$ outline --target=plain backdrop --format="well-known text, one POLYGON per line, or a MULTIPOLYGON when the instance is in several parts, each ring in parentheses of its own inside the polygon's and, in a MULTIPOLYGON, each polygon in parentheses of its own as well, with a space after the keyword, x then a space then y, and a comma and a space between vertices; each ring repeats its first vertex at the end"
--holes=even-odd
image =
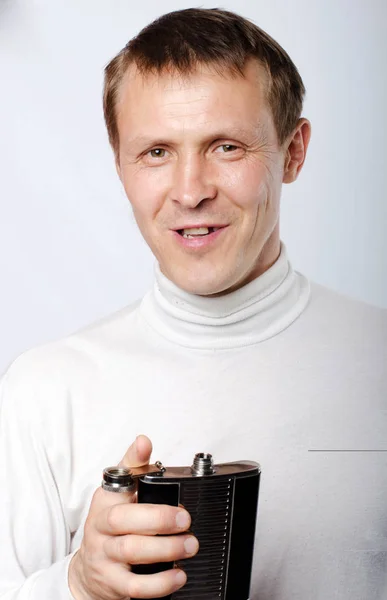
POLYGON ((21 352, 33 346, 67 334, 138 299, 152 283, 154 259, 137 230, 128 202, 117 178, 103 122, 101 98, 103 67, 142 27, 164 12, 193 6, 220 7, 237 11, 264 29, 287 50, 301 73, 307 92, 303 115, 312 121, 312 137, 304 169, 296 183, 282 187, 282 235, 295 268, 316 281, 348 295, 387 308, 387 264, 385 176, 386 168, 387 45, 386 36, 387 1, 383 0, 247 0, 193 3, 189 1, 71 0, 0 0, 0 372, 21 352))

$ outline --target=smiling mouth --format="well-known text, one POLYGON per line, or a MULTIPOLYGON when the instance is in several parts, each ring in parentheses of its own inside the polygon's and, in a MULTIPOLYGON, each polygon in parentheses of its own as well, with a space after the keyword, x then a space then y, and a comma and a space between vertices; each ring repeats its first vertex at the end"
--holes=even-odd
POLYGON ((220 227, 198 227, 200 228, 184 229, 177 230, 177 233, 186 239, 192 239, 204 237, 222 228, 220 227))

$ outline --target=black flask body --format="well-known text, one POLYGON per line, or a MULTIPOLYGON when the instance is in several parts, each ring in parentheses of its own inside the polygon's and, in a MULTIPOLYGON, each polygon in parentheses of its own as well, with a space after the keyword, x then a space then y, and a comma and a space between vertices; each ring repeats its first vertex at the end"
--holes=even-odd
MULTIPOLYGON (((248 600, 250 588, 260 476, 260 469, 257 463, 248 461, 215 465, 214 474, 197 476, 187 467, 177 467, 167 468, 164 473, 147 475, 138 480, 138 502, 147 503, 177 505, 182 504, 191 515, 192 521, 190 530, 199 540, 199 551, 196 556, 177 563, 187 573, 187 583, 183 588, 164 598, 168 600, 248 600)), ((134 573, 149 574, 173 568, 174 563, 159 563, 150 565, 138 565, 131 567, 134 573)))

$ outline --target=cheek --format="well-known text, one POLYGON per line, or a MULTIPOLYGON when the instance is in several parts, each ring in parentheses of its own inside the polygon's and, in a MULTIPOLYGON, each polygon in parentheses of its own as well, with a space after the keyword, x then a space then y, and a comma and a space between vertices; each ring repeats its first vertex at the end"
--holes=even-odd
POLYGON ((162 204, 162 200, 163 196, 160 184, 160 176, 156 177, 153 173, 142 171, 126 173, 123 179, 123 184, 126 195, 132 207, 137 223, 147 225, 152 218, 158 213, 162 204))
POLYGON ((270 201, 270 190, 265 181, 254 179, 249 180, 251 181, 244 180, 243 184, 240 186, 239 193, 235 196, 236 202, 243 213, 252 224, 258 216, 264 213, 269 209, 270 201))
POLYGON ((229 171, 223 179, 223 188, 226 194, 228 193, 233 199, 234 203, 238 205, 242 210, 250 213, 254 213, 262 207, 272 195, 271 185, 273 185, 272 179, 266 167, 259 161, 247 161, 242 165, 237 165, 238 168, 229 171))

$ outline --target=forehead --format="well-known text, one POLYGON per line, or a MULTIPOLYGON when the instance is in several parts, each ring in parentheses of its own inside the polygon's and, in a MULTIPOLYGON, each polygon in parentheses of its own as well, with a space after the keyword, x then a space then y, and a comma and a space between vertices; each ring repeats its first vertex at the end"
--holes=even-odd
POLYGON ((213 67, 206 65, 200 65, 191 73, 183 75, 174 71, 165 71, 159 74, 141 74, 134 64, 130 66, 122 82, 117 101, 117 124, 119 130, 130 128, 132 133, 140 128, 150 129, 156 126, 175 127, 187 130, 205 127, 210 121, 237 128, 242 125, 247 126, 272 120, 266 101, 268 81, 266 69, 255 60, 251 60, 246 64, 243 75, 225 71, 221 74, 213 67))

